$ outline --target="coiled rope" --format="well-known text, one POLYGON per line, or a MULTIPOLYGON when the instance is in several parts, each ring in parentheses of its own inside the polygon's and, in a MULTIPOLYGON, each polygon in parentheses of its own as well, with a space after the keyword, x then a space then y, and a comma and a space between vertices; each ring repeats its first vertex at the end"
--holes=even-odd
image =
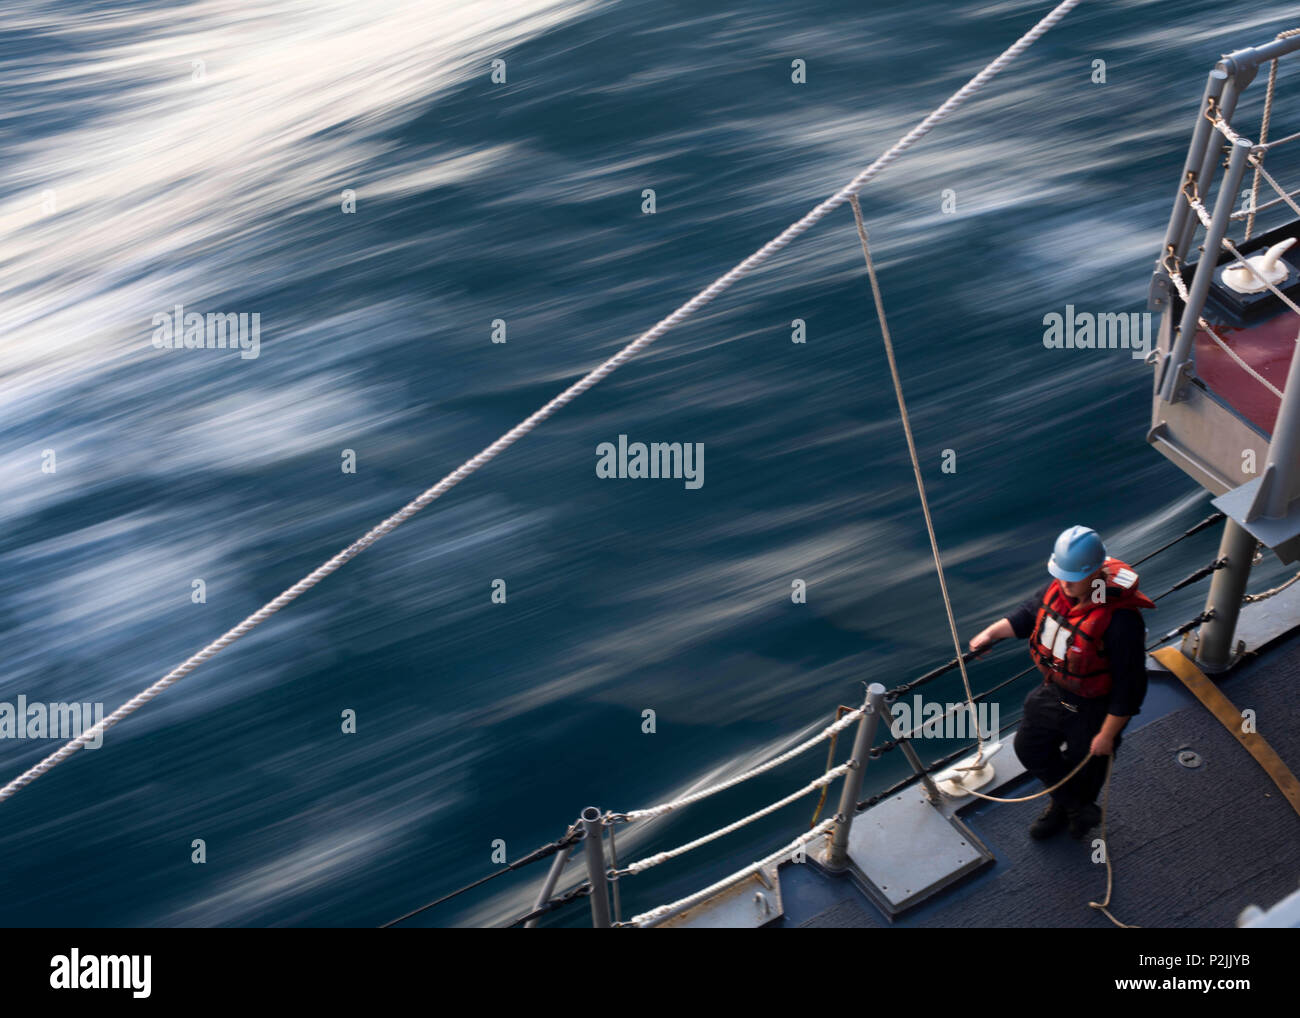
POLYGON ((0 788, 0 800, 5 800, 92 741, 297 598, 381 538, 488 463, 545 420, 752 272, 854 195, 975 94, 1075 7, 1081 0, 1063 0, 1054 9, 833 196, 824 201, 637 338, 376 527, 107 716, 90 729, 0 788))
POLYGON ((1100 911, 1118 928, 1140 928, 1140 927, 1122 922, 1109 911, 1109 907, 1113 889, 1114 877, 1109 845, 1106 834, 1107 828, 1109 792, 1114 758, 1112 754, 1108 759, 1101 811, 1101 839, 1107 874, 1106 893, 1102 902, 1088 901, 1089 906, 1100 911))

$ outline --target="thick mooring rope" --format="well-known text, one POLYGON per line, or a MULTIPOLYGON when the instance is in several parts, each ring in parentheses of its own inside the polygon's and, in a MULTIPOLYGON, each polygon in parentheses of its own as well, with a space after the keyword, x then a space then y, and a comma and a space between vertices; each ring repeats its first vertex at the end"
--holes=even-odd
POLYGON ((627 362, 694 313, 771 259, 774 255, 852 197, 976 93, 1078 5, 1081 0, 1064 0, 846 185, 637 338, 376 527, 101 720, 96 725, 0 788, 2 802, 92 741, 297 598, 381 538, 487 464, 546 419, 627 362))

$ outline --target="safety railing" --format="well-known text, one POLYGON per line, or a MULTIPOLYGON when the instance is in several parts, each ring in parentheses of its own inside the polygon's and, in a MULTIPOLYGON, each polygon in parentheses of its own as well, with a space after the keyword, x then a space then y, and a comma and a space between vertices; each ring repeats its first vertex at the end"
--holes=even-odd
MULTIPOLYGON (((829 872, 843 871, 854 818, 868 808, 920 781, 930 802, 937 805, 942 795, 933 776, 983 744, 979 739, 925 764, 912 743, 920 731, 960 710, 972 709, 1035 671, 1031 665, 963 702, 950 705, 942 714, 880 743, 874 741, 882 718, 888 719, 890 704, 954 671, 960 666, 956 657, 888 690, 879 684, 870 685, 862 707, 838 709, 834 721, 810 738, 730 778, 648 808, 619 813, 588 806, 560 839, 536 850, 509 865, 383 925, 390 927, 475 889, 503 874, 552 856, 552 863, 530 910, 506 924, 534 928, 542 917, 588 897, 593 925, 598 928, 656 926, 774 864, 795 856, 818 838, 829 837, 825 853, 816 861, 829 872), (620 881, 681 857, 820 790, 823 794, 808 830, 761 859, 688 896, 622 920, 620 881), (620 825, 662 817, 736 787, 792 761, 829 739, 825 773, 784 797, 694 840, 621 866, 618 858, 616 832, 620 825), (912 773, 863 799, 861 795, 867 766, 895 748, 902 752, 912 773), (567 866, 582 855, 587 877, 559 895, 555 894, 567 866), (857 725, 851 758, 835 766, 834 751, 839 734, 857 725), (825 820, 818 820, 827 790, 843 777, 837 812, 825 820)), ((1130 564, 1140 566, 1226 518, 1217 511, 1130 564)), ((1216 559, 1151 597, 1156 602, 1222 569, 1222 559, 1216 559)), ((1212 612, 1204 612, 1164 633, 1145 646, 1147 652, 1180 637, 1212 618, 1212 612)), ((1244 604, 1271 598, 1300 580, 1299 573, 1271 589, 1243 596, 1244 604)), ((961 659, 967 663, 983 654, 969 651, 961 659)))

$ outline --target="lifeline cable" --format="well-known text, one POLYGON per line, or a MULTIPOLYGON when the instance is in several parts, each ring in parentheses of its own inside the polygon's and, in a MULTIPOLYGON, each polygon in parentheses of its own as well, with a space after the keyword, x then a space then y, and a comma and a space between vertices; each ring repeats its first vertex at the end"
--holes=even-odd
POLYGON ((569 903, 589 894, 591 890, 589 882, 583 882, 561 896, 554 898, 529 912, 518 917, 507 924, 507 928, 512 928, 536 919, 569 903))
POLYGON ((1135 568, 1150 559, 1174 546, 1184 540, 1225 519, 1225 514, 1220 511, 1216 511, 1175 538, 1132 563, 1132 567, 1135 568))
POLYGON ((565 836, 557 841, 541 847, 515 861, 485 876, 397 918, 382 924, 379 928, 389 928, 408 919, 480 886, 506 873, 514 871, 569 847, 582 838, 582 831, 572 827, 565 836))

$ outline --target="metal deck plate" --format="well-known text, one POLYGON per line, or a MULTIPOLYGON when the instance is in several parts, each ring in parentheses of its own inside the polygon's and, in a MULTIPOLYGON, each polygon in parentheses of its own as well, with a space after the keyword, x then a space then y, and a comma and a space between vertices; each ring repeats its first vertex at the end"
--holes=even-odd
MULTIPOLYGON (((1244 641, 1247 652, 1257 652, 1268 644, 1294 630, 1296 625, 1295 620, 1300 617, 1300 582, 1263 601, 1250 603, 1242 607, 1233 641, 1244 641)), ((1147 671, 1167 673, 1167 669, 1148 654, 1146 664, 1147 671)), ((1257 588, 1260 584, 1251 584, 1252 588, 1257 588)), ((1234 658, 1233 665, 1239 661, 1234 658)))
POLYGON ((1300 582, 1265 600, 1244 605, 1236 628, 1234 639, 1244 641, 1248 650, 1255 651, 1295 628, 1295 620, 1300 617, 1300 582))
POLYGON ((1262 482, 1262 477, 1257 477, 1221 496, 1211 500, 1214 506, 1229 516, 1252 536, 1273 550, 1284 564, 1295 562, 1300 555, 1300 509, 1293 505, 1289 515, 1282 518, 1258 517, 1249 521, 1246 516, 1252 507, 1257 492, 1262 482))
POLYGON ((891 917, 915 905, 955 881, 994 860, 992 855, 959 818, 947 816, 927 801, 918 789, 911 788, 880 802, 856 818, 850 834, 848 850, 853 876, 870 898, 891 917))
POLYGON ((775 920, 783 914, 778 868, 774 865, 761 870, 762 876, 755 874, 699 904, 658 924, 654 928, 757 928, 775 920))

